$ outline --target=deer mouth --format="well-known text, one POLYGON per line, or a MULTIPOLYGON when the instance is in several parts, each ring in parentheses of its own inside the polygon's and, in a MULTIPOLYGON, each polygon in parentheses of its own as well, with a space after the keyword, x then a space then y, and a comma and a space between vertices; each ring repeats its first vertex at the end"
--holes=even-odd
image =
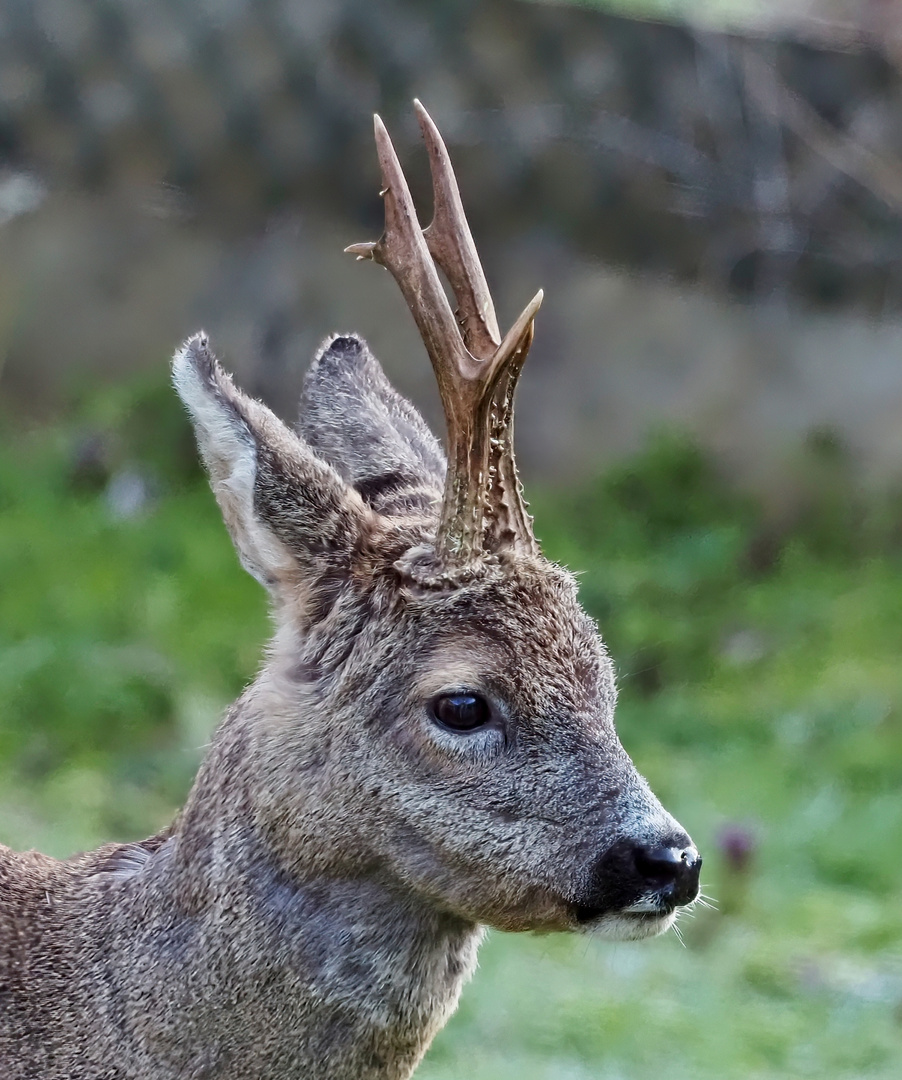
POLYGON ((678 896, 670 889, 648 891, 630 903, 587 904, 583 903, 570 904, 572 915, 579 929, 593 930, 600 929, 608 936, 631 938, 654 936, 665 931, 675 920, 679 909, 686 902, 682 896, 678 896))
POLYGON ((643 903, 617 909, 609 907, 597 907, 578 904, 572 906, 573 914, 577 922, 582 925, 596 921, 607 916, 629 918, 639 920, 655 920, 669 916, 674 912, 676 905, 671 902, 664 902, 653 904, 643 903))
POLYGON ((596 933, 614 940, 635 940, 657 936, 667 931, 673 924, 676 918, 676 906, 665 906, 655 910, 640 911, 600 909, 578 905, 572 910, 578 930, 590 933, 596 933))

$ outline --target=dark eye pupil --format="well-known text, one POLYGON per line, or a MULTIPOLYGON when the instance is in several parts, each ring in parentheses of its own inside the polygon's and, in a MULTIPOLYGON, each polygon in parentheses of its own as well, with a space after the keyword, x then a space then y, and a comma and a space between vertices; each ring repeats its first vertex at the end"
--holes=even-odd
POLYGON ((433 711, 437 720, 446 727, 459 731, 470 731, 486 724, 490 720, 491 714, 488 704, 481 696, 470 694, 452 694, 439 696, 433 704, 433 711))

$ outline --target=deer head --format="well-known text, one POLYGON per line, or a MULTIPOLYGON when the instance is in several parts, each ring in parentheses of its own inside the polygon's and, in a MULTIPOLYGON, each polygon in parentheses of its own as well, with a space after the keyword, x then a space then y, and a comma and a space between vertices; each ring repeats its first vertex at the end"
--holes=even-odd
MULTIPOLYGON (((387 225, 381 241, 347 249, 389 268, 412 311, 436 374, 447 418, 447 459, 415 409, 392 389, 364 341, 350 334, 328 339, 307 375, 297 431, 241 392, 216 362, 203 335, 189 340, 174 360, 175 383, 192 416, 211 482, 242 563, 269 591, 277 629, 263 672, 216 737, 232 772, 247 778, 241 815, 261 833, 287 875, 372 877, 406 898, 468 921, 509 929, 596 929, 617 937, 645 937, 667 929, 677 908, 696 899, 700 860, 686 833, 661 807, 617 740, 613 722, 616 691, 613 667, 595 626, 580 607, 572 575, 542 557, 521 493, 513 453, 513 396, 542 296, 541 291, 502 339, 444 144, 424 109, 417 104, 434 180, 435 220, 422 232, 395 151, 378 116, 375 121, 387 225), (453 313, 435 266, 443 271, 458 303, 453 313)), ((214 749, 209 770, 224 768, 214 749)))

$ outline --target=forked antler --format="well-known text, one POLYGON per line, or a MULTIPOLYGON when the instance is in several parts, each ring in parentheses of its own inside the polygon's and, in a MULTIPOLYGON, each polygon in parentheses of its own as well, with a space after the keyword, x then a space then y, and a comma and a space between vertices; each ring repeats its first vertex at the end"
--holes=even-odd
POLYGON ((448 152, 437 128, 419 101, 414 103, 428 151, 434 190, 434 217, 431 226, 421 230, 410 192, 388 133, 378 114, 375 118, 375 134, 382 175, 382 191, 385 207, 385 230, 379 242, 350 245, 345 251, 380 263, 393 274, 413 314, 436 375, 448 430, 448 468, 435 548, 438 563, 446 570, 466 566, 484 555, 509 550, 535 554, 538 548, 517 476, 513 448, 513 395, 533 334, 533 322, 543 297, 541 289, 501 340, 494 307, 464 212, 448 152), (453 313, 435 265, 443 270, 458 303, 453 313))

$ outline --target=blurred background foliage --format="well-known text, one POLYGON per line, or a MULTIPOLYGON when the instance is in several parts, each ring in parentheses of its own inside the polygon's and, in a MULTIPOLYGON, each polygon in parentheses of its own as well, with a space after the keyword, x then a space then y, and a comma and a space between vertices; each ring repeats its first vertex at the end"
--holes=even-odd
POLYGON ((898 311, 902 294, 898 5, 837 0, 583 3, 336 3, 0 0, 0 842, 57 855, 158 830, 175 815, 222 711, 258 669, 269 625, 261 590, 238 566, 160 357, 203 322, 239 366, 242 382, 290 410, 302 357, 329 330, 352 321, 377 342, 393 378, 420 403, 432 379, 391 284, 338 262, 340 247, 379 228, 368 110, 385 109, 406 159, 415 143, 406 101, 419 92, 447 131, 491 279, 499 281, 502 307, 553 279, 524 386, 518 431, 544 550, 579 572, 583 600, 599 623, 620 674, 620 737, 664 802, 688 826, 705 854, 705 890, 717 903, 680 920, 682 939, 619 945, 579 938, 490 935, 476 979, 418 1074, 426 1080, 897 1078, 902 1070, 902 392, 898 311), (636 12, 685 19, 660 26, 624 17, 636 12))

